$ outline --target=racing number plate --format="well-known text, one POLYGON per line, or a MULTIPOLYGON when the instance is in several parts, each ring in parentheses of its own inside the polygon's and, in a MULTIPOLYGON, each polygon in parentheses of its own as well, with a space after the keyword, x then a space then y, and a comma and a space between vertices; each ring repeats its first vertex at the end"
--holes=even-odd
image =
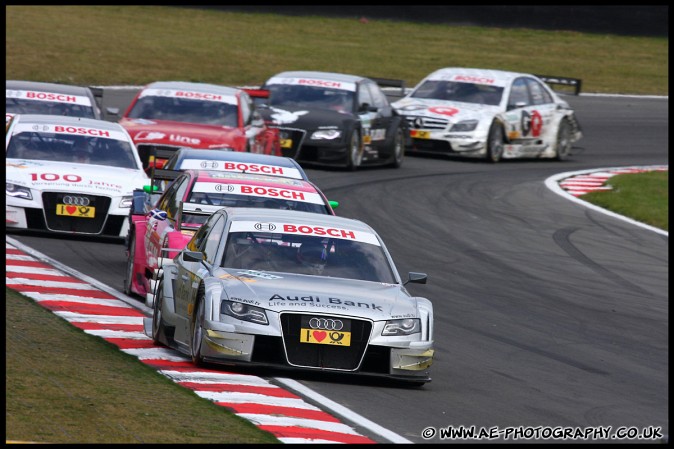
POLYGON ((415 138, 424 139, 430 139, 431 135, 432 134, 428 131, 414 130, 415 129, 411 130, 410 129, 410 133, 411 137, 415 138))
POLYGON ((292 148, 292 139, 280 139, 280 144, 281 148, 285 148, 288 149, 292 148))
POLYGON ((56 211, 56 215, 75 217, 82 218, 95 218, 95 207, 89 206, 77 206, 62 204, 57 204, 56 211))
POLYGON ((351 333, 350 330, 350 321, 343 319, 303 316, 301 321, 300 338, 300 343, 325 344, 339 346, 350 346, 351 333))

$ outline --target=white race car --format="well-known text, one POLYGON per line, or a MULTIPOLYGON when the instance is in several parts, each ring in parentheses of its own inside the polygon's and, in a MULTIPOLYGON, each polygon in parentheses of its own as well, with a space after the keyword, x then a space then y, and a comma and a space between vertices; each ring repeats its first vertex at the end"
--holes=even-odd
POLYGON ((580 86, 580 80, 569 78, 540 78, 530 74, 493 70, 462 68, 443 68, 432 73, 425 78, 406 96, 392 104, 398 113, 405 116, 409 124, 412 146, 408 151, 480 158, 493 162, 513 158, 549 158, 563 160, 571 154, 572 145, 582 137, 580 126, 570 105, 548 86, 545 82, 580 86))
POLYGON ((137 151, 129 135, 119 124, 100 120, 63 116, 18 114, 11 118, 6 131, 6 228, 17 230, 25 229, 58 233, 107 236, 124 238, 128 231, 128 220, 133 190, 150 183, 143 169, 137 151))

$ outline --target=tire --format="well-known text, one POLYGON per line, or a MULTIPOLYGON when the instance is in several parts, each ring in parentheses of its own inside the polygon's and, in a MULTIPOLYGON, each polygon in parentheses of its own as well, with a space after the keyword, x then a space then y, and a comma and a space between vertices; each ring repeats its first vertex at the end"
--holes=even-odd
POLYGON ((204 302, 205 300, 202 288, 201 287, 198 295, 195 314, 192 329, 191 352, 192 361, 195 365, 200 367, 204 365, 203 358, 201 354, 201 347, 203 332, 202 325, 204 321, 204 302))
POLYGON ((363 149, 360 134, 358 130, 353 130, 351 134, 349 139, 349 143, 347 149, 347 169, 354 171, 358 169, 361 164, 363 155, 363 149))
POLYGON ((126 295, 133 296, 135 292, 132 292, 132 283, 134 272, 134 266, 135 240, 135 233, 130 233, 128 249, 127 263, 126 272, 126 277, 124 281, 124 292, 126 295))
POLYGON ((503 153, 504 138, 504 134, 502 126, 497 122, 493 122, 490 128, 487 143, 487 151, 486 158, 489 162, 496 163, 500 161, 502 157, 503 153))
POLYGON ((400 168, 403 162, 405 153, 405 137, 404 132, 402 128, 398 128, 395 135, 394 139, 393 150, 393 162, 391 163, 391 167, 396 168, 400 168))
POLYGON ((158 284, 156 290, 153 307, 152 330, 152 340, 155 345, 160 345, 164 343, 160 340, 165 336, 164 332, 164 328, 162 320, 163 292, 163 278, 158 284))
POLYGON ((560 122, 557 134, 555 148, 555 159, 559 161, 565 160, 570 156, 572 144, 571 139, 571 126, 569 122, 565 117, 560 122))

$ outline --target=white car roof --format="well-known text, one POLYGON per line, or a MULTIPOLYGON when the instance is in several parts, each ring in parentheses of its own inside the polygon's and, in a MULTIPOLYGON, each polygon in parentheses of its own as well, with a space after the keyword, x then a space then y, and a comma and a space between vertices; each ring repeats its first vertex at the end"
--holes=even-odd
POLYGON ((436 79, 441 78, 448 79, 452 79, 456 76, 460 75, 469 78, 494 80, 494 83, 498 85, 504 85, 508 83, 513 79, 522 76, 533 76, 529 74, 499 70, 472 68, 450 67, 436 70, 425 77, 424 79, 436 79))
POLYGON ((345 228, 351 229, 357 231, 363 231, 375 234, 377 233, 367 224, 359 220, 344 217, 307 212, 288 210, 257 208, 233 207, 231 208, 225 208, 228 215, 232 220, 239 221, 255 221, 276 222, 280 221, 289 222, 294 222, 318 226, 345 228))
POLYGON ((14 119, 16 123, 27 124, 34 124, 38 125, 45 124, 87 127, 93 127, 104 130, 117 131, 121 131, 126 134, 123 127, 117 123, 104 120, 56 115, 30 114, 17 114, 14 119))
POLYGON ((177 81, 158 81, 149 84, 144 87, 144 89, 158 89, 181 90, 186 90, 198 92, 212 93, 230 96, 234 96, 242 90, 231 87, 205 83, 200 83, 177 81))
POLYGON ((41 91, 66 94, 71 95, 89 96, 93 94, 88 87, 81 86, 52 83, 30 81, 14 80, 6 80, 6 89, 15 90, 24 90, 29 89, 35 91, 41 91))

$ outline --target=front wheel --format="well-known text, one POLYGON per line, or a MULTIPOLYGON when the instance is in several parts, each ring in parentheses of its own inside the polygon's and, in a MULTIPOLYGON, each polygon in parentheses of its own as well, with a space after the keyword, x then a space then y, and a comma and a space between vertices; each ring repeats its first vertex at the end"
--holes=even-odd
POLYGON ((571 148, 572 144, 571 139, 571 129, 570 122, 565 118, 561 120, 558 130, 556 141, 555 155, 555 159, 561 161, 567 159, 571 152, 571 148))
POLYGON ((200 291, 197 300, 196 309, 193 323, 191 351, 191 357, 194 364, 198 366, 203 366, 204 362, 201 353, 203 335, 204 311, 204 307, 205 295, 200 291))
POLYGON ((134 273, 134 265, 135 243, 135 233, 130 233, 128 249, 127 263, 126 270, 126 277, 124 281, 124 293, 128 295, 132 295, 132 285, 134 273))
POLYGON ((403 162, 405 150, 405 137, 403 129, 398 128, 394 137, 393 154, 394 157, 391 166, 394 168, 400 168, 403 162))
POLYGON ((347 149, 347 168, 350 170, 357 170, 361 164, 363 155, 363 147, 361 141, 360 134, 357 130, 353 130, 349 140, 349 143, 347 149))
POLYGON ((502 126, 497 122, 493 122, 490 128, 487 143, 487 153, 486 157, 489 162, 495 163, 500 161, 502 157, 504 149, 504 134, 502 126))
POLYGON ((158 345, 162 344, 161 338, 164 334, 164 328, 162 320, 163 294, 163 279, 158 282, 155 295, 153 307, 152 330, 152 339, 154 344, 158 345))

